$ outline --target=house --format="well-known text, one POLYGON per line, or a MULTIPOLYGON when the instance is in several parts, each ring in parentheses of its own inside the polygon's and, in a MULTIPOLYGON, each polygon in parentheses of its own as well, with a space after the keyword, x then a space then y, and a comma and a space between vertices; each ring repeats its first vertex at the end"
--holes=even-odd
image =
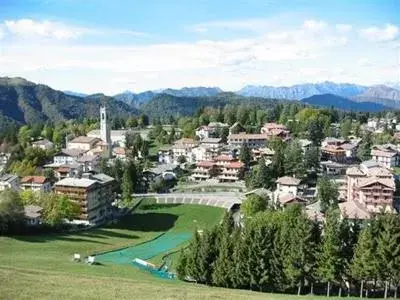
POLYGON ((162 147, 164 148, 160 148, 158 154, 158 163, 163 164, 169 164, 173 162, 173 153, 171 147, 162 147))
POLYGON ((201 142, 201 146, 202 146, 210 150, 214 150, 216 151, 222 148, 224 144, 221 138, 204 138, 201 142))
POLYGON ((355 140, 349 141, 342 139, 327 137, 322 141, 321 146, 322 160, 328 160, 341 163, 348 163, 353 161, 356 157, 357 150, 359 142, 359 140, 355 140))
POLYGON ((280 206, 286 206, 292 204, 300 204, 304 205, 307 204, 307 200, 306 200, 299 196, 290 194, 286 194, 278 197, 279 202, 280 206))
POLYGON ((299 186, 301 182, 301 180, 297 178, 288 176, 284 176, 277 179, 276 182, 277 186, 276 191, 278 191, 280 195, 281 194, 286 194, 297 195, 299 190, 299 186))
POLYGON ((0 175, 0 191, 3 191, 7 189, 11 189, 17 191, 21 190, 20 189, 19 180, 18 176, 9 174, 3 174, 5 175, 0 175))
POLYGON ((371 219, 371 214, 367 211, 365 207, 364 207, 358 203, 353 201, 348 201, 346 202, 339 203, 339 207, 341 218, 344 219, 344 218, 348 219, 357 220, 355 219, 362 220, 371 219))
POLYGON ((81 213, 76 222, 80 223, 98 225, 109 219, 112 215, 112 207, 111 205, 115 199, 114 186, 115 182, 114 178, 104 174, 99 174, 93 175, 89 173, 84 173, 81 178, 65 178, 55 183, 54 188, 55 193, 64 195, 79 205, 81 209, 81 213))
POLYGON ((346 151, 342 146, 336 145, 326 145, 321 147, 322 160, 326 160, 336 162, 342 163, 345 161, 346 155, 346 151))
POLYGON ((50 182, 46 177, 42 176, 26 176, 21 179, 20 184, 22 190, 28 190, 47 193, 51 191, 51 184, 50 182))
POLYGON ((288 139, 290 134, 290 132, 285 125, 274 123, 266 123, 261 129, 261 134, 265 134, 269 136, 270 137, 278 137, 284 140, 288 139))
POLYGON ((376 145, 372 147, 371 151, 371 155, 372 159, 382 164, 386 167, 388 168, 392 168, 396 167, 400 165, 400 157, 399 153, 397 149, 394 145, 376 145))
POLYGON ((101 139, 93 137, 85 136, 79 136, 68 142, 67 143, 67 149, 78 149, 87 151, 93 149, 97 143, 101 141, 101 139))
POLYGON ((53 168, 55 177, 59 180, 69 177, 75 177, 82 173, 83 171, 82 165, 81 165, 77 163, 75 163, 71 164, 59 165, 53 168))
POLYGON ((220 174, 218 178, 220 182, 236 182, 242 179, 243 179, 244 173, 244 163, 243 163, 239 161, 234 161, 222 165, 221 167, 220 165, 220 174))
POLYGON ((82 166, 82 171, 85 172, 94 171, 98 171, 100 162, 100 157, 97 155, 83 155, 77 159, 77 163, 82 166))
POLYGON ((393 212, 395 183, 392 171, 382 164, 374 160, 370 160, 362 163, 358 166, 347 169, 346 174, 346 178, 347 182, 346 187, 346 193, 345 202, 354 202, 355 206, 350 206, 360 208, 373 215, 383 212, 393 212))
POLYGON ((157 178, 161 178, 167 181, 170 180, 176 179, 177 175, 176 177, 175 171, 177 167, 173 164, 159 164, 152 168, 148 171, 151 176, 151 179, 154 180, 157 178))
POLYGON ((42 222, 42 218, 43 208, 39 206, 35 205, 26 205, 28 206, 24 206, 24 212, 26 223, 29 226, 37 226, 41 224, 42 222))
MULTIPOLYGON (((125 147, 126 143, 126 135, 130 133, 132 131, 124 130, 109 130, 110 132, 110 137, 111 145, 114 146, 121 147, 125 147)), ((102 135, 101 130, 91 130, 91 131, 87 133, 87 137, 93 138, 102 139, 102 135)), ((146 137, 141 135, 142 139, 146 137)))
POLYGON ((245 144, 251 149, 261 148, 263 147, 270 136, 266 134, 255 134, 240 133, 236 134, 230 134, 228 137, 228 144, 235 147, 239 148, 243 145, 245 144))
POLYGON ((112 149, 113 156, 117 158, 122 160, 126 159, 127 155, 127 152, 125 148, 123 147, 116 147, 112 149))
POLYGON ((47 151, 45 150, 50 150, 54 148, 54 143, 46 139, 42 139, 34 142, 33 141, 31 145, 33 148, 37 148, 47 151))
POLYGON ((48 165, 48 167, 64 165, 72 164, 76 164, 77 163, 77 159, 85 154, 86 150, 78 149, 62 149, 62 150, 55 154, 52 165, 48 165))
POLYGON ((201 161, 196 164, 196 169, 192 170, 191 179, 197 181, 201 181, 205 180, 210 179, 218 174, 218 168, 215 162, 213 161, 201 161))
POLYGON ((323 173, 327 175, 335 175, 333 176, 339 175, 343 175, 343 177, 346 173, 347 168, 349 168, 349 165, 333 161, 328 161, 330 160, 326 161, 321 161, 320 164, 322 168, 323 173))
POLYGON ((218 128, 209 126, 203 125, 205 126, 201 126, 195 130, 195 135, 201 139, 208 138, 209 138, 215 135, 217 131, 217 129, 218 128))
POLYGON ((194 146, 191 144, 176 144, 171 147, 171 148, 173 160, 173 163, 178 164, 179 164, 179 161, 180 157, 184 157, 186 161, 186 162, 191 163, 195 162, 195 159, 192 153, 192 150, 194 146))
POLYGON ((193 162, 197 162, 211 160, 218 154, 217 149, 208 148, 203 145, 200 146, 194 147, 193 147, 191 152, 192 156, 193 162))

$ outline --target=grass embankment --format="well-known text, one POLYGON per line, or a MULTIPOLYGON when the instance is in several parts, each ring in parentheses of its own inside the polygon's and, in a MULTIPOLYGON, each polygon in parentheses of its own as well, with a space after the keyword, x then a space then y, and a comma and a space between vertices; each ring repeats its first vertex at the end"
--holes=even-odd
MULTIPOLYGON (((102 228, 93 229, 88 231, 70 234, 4 237, 0 237, 0 299, 6 298, 13 299, 22 297, 35 298, 45 298, 46 294, 50 298, 63 298, 64 292, 67 298, 82 294, 82 298, 87 298, 86 294, 91 290, 89 282, 103 286, 94 296, 101 296, 106 299, 114 296, 106 291, 105 278, 114 284, 114 290, 118 289, 119 283, 126 279, 142 280, 145 286, 151 287, 155 278, 129 265, 115 265, 107 264, 95 266, 89 266, 82 263, 71 263, 73 253, 80 253, 82 256, 137 244, 151 239, 166 231, 187 232, 193 232, 195 228, 205 228, 218 223, 223 213, 223 209, 194 205, 159 205, 149 201, 143 201, 134 214, 125 217, 117 224, 102 228), (75 289, 76 293, 70 293, 69 288, 75 289), (31 291, 32 295, 27 295, 31 291), (39 297, 33 295, 43 295, 39 297)), ((124 287, 129 290, 129 283, 124 287)), ((136 287, 131 286, 132 292, 136 287)))

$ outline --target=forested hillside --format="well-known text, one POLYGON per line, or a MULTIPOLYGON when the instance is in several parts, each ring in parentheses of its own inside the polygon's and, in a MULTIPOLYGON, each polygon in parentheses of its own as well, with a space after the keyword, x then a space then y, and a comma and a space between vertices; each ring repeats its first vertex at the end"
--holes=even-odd
POLYGON ((0 78, 0 124, 2 129, 7 123, 22 124, 32 124, 48 122, 53 122, 55 123, 69 119, 79 119, 97 117, 99 112, 99 107, 102 103, 106 103, 111 114, 121 116, 137 112, 137 110, 127 104, 117 101, 113 98, 102 95, 89 96, 84 98, 75 96, 67 95, 60 91, 55 90, 45 85, 37 84, 33 83, 21 78, 9 78, 0 78))

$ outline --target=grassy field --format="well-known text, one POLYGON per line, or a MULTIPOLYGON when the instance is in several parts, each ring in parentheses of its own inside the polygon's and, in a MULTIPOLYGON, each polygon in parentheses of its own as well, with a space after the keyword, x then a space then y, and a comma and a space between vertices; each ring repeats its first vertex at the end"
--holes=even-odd
MULTIPOLYGON (((71 263, 72 253, 79 253, 85 255, 135 244, 148 240, 168 230, 179 232, 192 232, 195 228, 202 229, 217 223, 220 219, 223 213, 222 209, 193 205, 157 205, 153 203, 143 202, 134 214, 125 218, 119 223, 113 226, 67 235, 0 237, 0 299, 159 299, 265 299, 269 300, 298 299, 298 297, 285 295, 262 294, 253 292, 213 288, 176 281, 170 281, 156 278, 129 265, 115 265, 107 264, 90 266, 83 263, 71 263)), ((153 262, 161 261, 161 257, 154 257, 153 262)), ((319 299, 319 297, 304 297, 308 299, 319 299)))

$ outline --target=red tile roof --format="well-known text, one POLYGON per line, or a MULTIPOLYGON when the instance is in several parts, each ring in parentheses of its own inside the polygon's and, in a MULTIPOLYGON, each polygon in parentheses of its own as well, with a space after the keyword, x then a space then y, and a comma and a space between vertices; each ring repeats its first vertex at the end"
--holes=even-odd
POLYGON ((244 163, 243 163, 239 161, 237 162, 231 162, 225 167, 230 168, 239 169, 243 167, 244 167, 244 163))
POLYGON ((200 167, 213 167, 215 164, 215 162, 211 161, 201 161, 197 163, 197 166, 200 167))
POLYGON ((47 180, 47 178, 43 176, 26 176, 21 179, 21 183, 29 183, 42 184, 46 182, 47 180))
POLYGON ((227 155, 220 155, 216 157, 215 156, 214 160, 219 161, 232 161, 236 160, 231 156, 227 155))

